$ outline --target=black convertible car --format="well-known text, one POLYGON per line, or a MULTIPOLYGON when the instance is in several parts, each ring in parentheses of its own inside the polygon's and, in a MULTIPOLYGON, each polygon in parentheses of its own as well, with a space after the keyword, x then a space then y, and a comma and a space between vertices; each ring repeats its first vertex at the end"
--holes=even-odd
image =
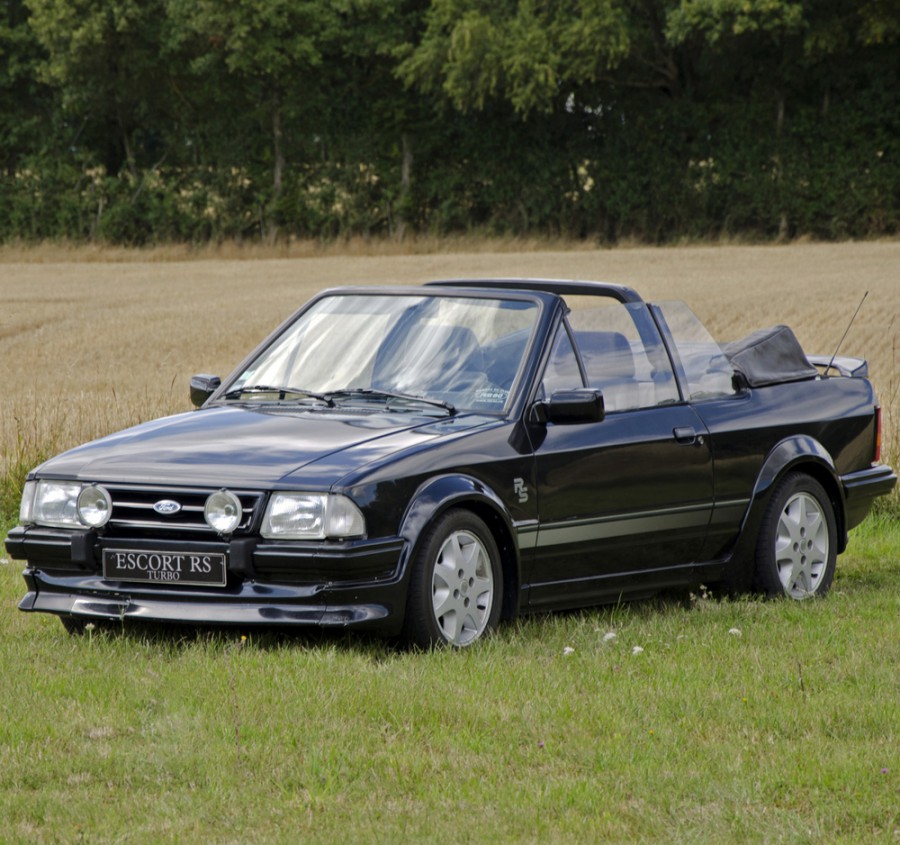
POLYGON ((701 583, 802 599, 827 592, 849 532, 897 481, 891 468, 880 463, 880 414, 863 359, 807 359, 789 328, 780 325, 721 348, 683 303, 649 304, 628 287, 596 283, 531 280, 457 280, 418 287, 339 289, 322 292, 284 323, 224 381, 209 375, 191 379, 191 397, 199 410, 147 423, 71 450, 36 468, 26 480, 19 524, 5 542, 11 556, 27 561, 23 610, 56 613, 71 632, 91 621, 150 620, 213 624, 349 626, 400 636, 410 646, 468 645, 516 614, 634 598, 701 583))

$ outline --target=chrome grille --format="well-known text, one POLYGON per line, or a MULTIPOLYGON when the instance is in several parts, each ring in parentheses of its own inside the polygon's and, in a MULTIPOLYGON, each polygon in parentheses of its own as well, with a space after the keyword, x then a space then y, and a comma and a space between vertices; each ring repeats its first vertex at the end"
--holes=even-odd
MULTIPOLYGON (((204 507, 208 497, 216 489, 196 488, 141 487, 106 484, 112 500, 112 514, 106 530, 107 535, 120 536, 183 536, 191 534, 206 536, 217 534, 204 520, 204 507), (153 506, 162 500, 170 500, 178 503, 181 507, 176 513, 158 513, 153 506)), ((235 534, 243 534, 252 528, 263 494, 253 491, 231 490, 241 501, 243 515, 235 534)))

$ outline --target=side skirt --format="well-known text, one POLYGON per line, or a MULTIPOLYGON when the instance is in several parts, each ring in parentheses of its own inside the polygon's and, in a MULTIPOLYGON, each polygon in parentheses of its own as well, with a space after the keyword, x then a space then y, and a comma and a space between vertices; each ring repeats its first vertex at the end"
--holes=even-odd
POLYGON ((694 587, 703 584, 713 585, 722 579, 726 564, 723 560, 701 563, 695 563, 678 566, 610 574, 594 577, 563 581, 535 583, 525 586, 528 597, 526 612, 569 609, 648 598, 664 590, 694 587))

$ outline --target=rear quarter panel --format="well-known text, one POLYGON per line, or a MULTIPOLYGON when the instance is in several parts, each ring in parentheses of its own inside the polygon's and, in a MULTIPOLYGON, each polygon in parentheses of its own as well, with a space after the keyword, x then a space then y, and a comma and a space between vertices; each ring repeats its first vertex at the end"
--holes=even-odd
MULTIPOLYGON (((703 557, 709 560, 725 555, 735 542, 752 506, 756 506, 770 487, 786 471, 805 462, 833 478, 868 467, 873 459, 875 438, 874 393, 869 381, 857 378, 830 378, 795 382, 752 389, 730 398, 699 403, 694 407, 708 428, 712 444, 715 479, 715 505, 713 519, 703 557), (798 449, 776 449, 791 437, 798 439, 798 449)), ((837 483, 837 506, 843 508, 842 494, 837 483)))

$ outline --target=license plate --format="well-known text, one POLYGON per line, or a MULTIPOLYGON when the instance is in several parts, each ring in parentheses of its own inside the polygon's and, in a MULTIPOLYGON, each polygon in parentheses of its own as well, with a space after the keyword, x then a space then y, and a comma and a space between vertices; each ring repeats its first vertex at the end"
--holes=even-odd
POLYGON ((218 553, 191 553, 166 551, 103 549, 103 576, 110 580, 182 585, 221 586, 226 585, 226 555, 218 553))

